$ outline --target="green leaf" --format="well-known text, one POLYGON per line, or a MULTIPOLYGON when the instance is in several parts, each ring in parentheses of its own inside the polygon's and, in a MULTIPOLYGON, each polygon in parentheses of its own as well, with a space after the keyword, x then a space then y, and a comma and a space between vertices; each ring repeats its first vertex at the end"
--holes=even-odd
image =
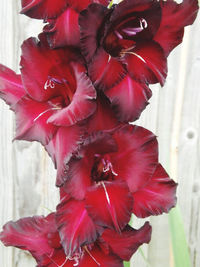
POLYGON ((130 267, 130 262, 125 262, 124 260, 124 267, 130 267))
POLYGON ((191 267, 191 263, 189 251, 188 246, 186 239, 183 222, 180 211, 178 207, 175 208, 170 211, 169 216, 169 222, 171 235, 172 249, 173 249, 174 265, 176 267, 191 267))

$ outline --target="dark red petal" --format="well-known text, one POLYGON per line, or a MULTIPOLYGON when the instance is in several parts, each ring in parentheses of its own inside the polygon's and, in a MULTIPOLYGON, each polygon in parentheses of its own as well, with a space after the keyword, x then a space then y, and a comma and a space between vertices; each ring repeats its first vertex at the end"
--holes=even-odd
POLYGON ((70 195, 66 193, 63 187, 63 186, 59 188, 60 200, 64 199, 62 198, 66 198, 70 199, 71 197, 72 196, 68 196, 70 195))
POLYGON ((104 35, 104 40, 103 42, 105 47, 110 53, 118 54, 122 48, 129 48, 142 41, 147 42, 152 39, 154 35, 157 31, 159 27, 161 18, 161 9, 159 1, 142 0, 125 0, 120 2, 118 5, 116 5, 112 13, 109 21, 106 25, 104 35), (145 21, 147 26, 140 31, 135 34, 126 34, 125 31, 128 24, 131 29, 134 25, 134 21, 140 20, 142 19, 145 21), (117 32, 119 35, 118 37, 116 34, 117 32))
POLYGON ((88 67, 88 73, 95 86, 99 89, 104 90, 108 89, 114 86, 122 80, 126 73, 125 66, 119 59, 110 56, 106 51, 101 48, 100 48, 94 56, 88 67))
POLYGON ((184 32, 184 27, 193 23, 197 15, 198 9, 199 9, 198 2, 197 0, 182 0, 184 1, 180 4, 179 4, 174 1, 161 1, 160 3, 162 10, 162 18, 161 23, 159 29, 154 38, 154 40, 160 44, 164 51, 166 56, 179 44, 183 41, 182 40, 184 32))
POLYGON ((149 243, 151 238, 152 227, 150 226, 148 222, 146 222, 140 229, 136 230, 132 228, 128 225, 120 234, 112 230, 108 229, 105 230, 101 236, 104 241, 109 245, 113 252, 117 255, 122 259, 126 261, 129 261, 131 257, 137 250, 139 246, 145 243, 149 243))
POLYGON ((91 0, 75 0, 77 1, 71 0, 66 0, 67 4, 71 7, 79 12, 87 7, 91 2, 91 0))
POLYGON ((93 186, 89 188, 86 197, 86 207, 89 214, 98 225, 108 227, 112 229, 114 228, 120 233, 121 231, 129 221, 131 216, 133 200, 126 184, 122 182, 101 182, 101 183, 93 186))
POLYGON ((47 37, 50 44, 51 48, 54 48, 66 46, 79 46, 80 40, 80 34, 78 22, 78 18, 79 14, 73 9, 71 8, 67 8, 58 18, 54 20, 49 22, 49 24, 44 27, 44 31, 46 32, 48 37, 47 37))
POLYGON ((74 157, 72 157, 68 164, 68 170, 66 174, 66 181, 64 185, 64 190, 74 198, 80 200, 84 199, 88 188, 92 185, 94 181, 92 179, 91 174, 95 156, 97 154, 104 154, 110 152, 116 151, 116 144, 112 137, 108 134, 103 132, 98 132, 91 135, 84 140, 84 146, 78 152, 74 157))
POLYGON ((60 90, 61 85, 59 83, 55 82, 47 86, 47 82, 51 79, 67 80, 71 87, 72 81, 73 72, 70 67, 69 62, 78 60, 79 56, 71 49, 50 49, 44 34, 39 35, 40 41, 34 38, 30 38, 23 43, 22 48, 21 66, 22 80, 25 89, 32 98, 37 101, 44 101, 48 100, 52 97, 61 95, 60 90))
POLYGON ((142 188, 133 194, 134 202, 133 206, 133 210, 134 214, 138 217, 142 217, 143 218, 152 215, 158 215, 164 212, 169 212, 170 209, 175 206, 176 202, 176 190, 177 184, 171 179, 169 177, 163 167, 159 164, 156 169, 148 183, 142 188))
POLYGON ((99 266, 104 267, 123 267, 123 265, 122 260, 115 255, 113 254, 105 255, 97 245, 95 245, 90 249, 85 246, 83 249, 83 254, 79 257, 75 257, 71 259, 67 259, 65 254, 63 250, 61 249, 54 250, 54 252, 52 256, 51 257, 43 256, 38 267, 56 267, 60 266, 65 267, 72 267, 76 266, 85 267, 95 267, 99 266))
POLYGON ((97 49, 98 45, 98 35, 104 21, 108 12, 108 10, 103 6, 99 4, 92 4, 85 10, 84 10, 80 13, 79 20, 80 29, 81 35, 81 47, 82 53, 86 59, 88 63, 93 57, 97 49))
POLYGON ((16 135, 15 139, 17 140, 38 141, 45 145, 52 139, 58 127, 50 123, 47 123, 48 118, 53 114, 55 108, 51 104, 47 102, 37 102, 33 100, 27 96, 25 96, 14 105, 12 107, 16 114, 16 135))
POLYGON ((22 49, 21 66, 22 80, 25 88, 30 96, 37 101, 44 101, 48 99, 55 94, 55 88, 51 88, 51 90, 45 90, 45 86, 47 79, 48 81, 49 72, 52 67, 52 60, 56 60, 46 46, 41 46, 37 39, 33 38, 29 38, 29 39, 23 42, 22 49))
POLYGON ((24 14, 32 18, 40 19, 44 19, 45 20, 48 18, 53 18, 60 14, 65 8, 67 4, 65 0, 21 0, 22 5, 22 9, 20 13, 24 14))
POLYGON ((161 85, 163 85, 165 81, 167 74, 167 61, 163 50, 160 46, 160 45, 154 42, 149 42, 142 44, 138 45, 132 50, 126 54, 125 53, 124 60, 126 61, 127 65, 127 69, 130 75, 135 79, 143 83, 155 83, 160 82, 161 85))
POLYGON ((92 184, 91 175, 91 171, 93 163, 93 160, 90 160, 90 158, 86 156, 81 159, 76 158, 71 160, 68 165, 68 170, 66 176, 66 181, 64 185, 63 184, 63 189, 66 193, 70 194, 70 196, 76 199, 80 200, 84 199, 87 190, 92 184))
POLYGON ((3 230, 0 234, 0 240, 7 246, 14 246, 26 250, 30 251, 37 260, 44 254, 50 254, 53 252, 53 248, 49 245, 47 237, 47 233, 55 228, 54 215, 47 216, 49 217, 38 216, 23 218, 15 222, 11 221, 4 225, 3 230))
POLYGON ((79 12, 84 9, 87 8, 88 5, 92 3, 98 3, 103 5, 106 6, 108 5, 110 1, 108 0, 75 0, 77 1, 71 0, 66 0, 67 4, 71 7, 78 11, 79 12))
POLYGON ((90 134, 93 132, 105 130, 110 130, 120 125, 115 114, 111 107, 109 100, 102 94, 98 94, 97 99, 97 106, 96 110, 92 116, 86 121, 87 132, 90 134))
MULTIPOLYGON (((105 267, 122 267, 124 266, 122 260, 116 256, 117 255, 111 254, 107 255, 102 252, 100 248, 96 245, 91 249, 93 250, 86 249, 86 250, 83 257, 80 262, 79 266, 82 267, 98 267, 96 266, 105 267)), ((68 267, 67 265, 66 267, 68 267)))
POLYGON ((127 122, 132 121, 138 119, 142 111, 144 110, 148 103, 148 99, 150 98, 152 94, 151 91, 146 84, 143 84, 138 82, 133 79, 128 75, 125 76, 125 77, 119 84, 112 88, 106 91, 105 93, 110 100, 111 104, 115 111, 119 120, 123 122, 127 122))
POLYGON ((66 174, 65 173, 67 169, 67 164, 75 151, 77 150, 77 148, 82 140, 82 138, 83 128, 76 125, 75 126, 67 127, 59 127, 59 128, 56 134, 46 147, 47 152, 48 152, 52 159, 57 169, 57 177, 56 186, 60 186, 64 183, 66 174))
POLYGON ((156 31, 159 26, 159 22, 161 15, 160 9, 160 5, 157 1, 141 0, 123 0, 117 5, 112 13, 110 20, 111 26, 112 28, 113 24, 112 26, 113 22, 115 25, 122 22, 124 20, 128 18, 126 17, 136 17, 136 16, 144 18, 148 17, 148 29, 149 27, 152 33, 156 31))
POLYGON ((80 121, 85 119, 94 113, 96 106, 95 100, 96 98, 96 91, 92 84, 90 80, 85 73, 74 64, 74 73, 76 81, 76 91, 74 95, 73 96, 71 103, 66 107, 59 111, 58 111, 51 116, 48 120, 49 123, 52 123, 59 126, 67 126, 72 125, 80 121))
POLYGON ((91 243, 95 241, 97 237, 97 232, 95 224, 89 216, 87 211, 85 208, 84 202, 80 201, 72 200, 67 201, 63 200, 57 207, 57 211, 55 216, 57 225, 61 240, 61 242, 67 256, 73 256, 74 253, 79 252, 81 246, 91 243))
POLYGON ((95 154, 102 154, 111 153, 117 151, 117 148, 115 140, 114 140, 109 132, 103 131, 97 131, 99 132, 94 132, 86 137, 83 144, 85 148, 84 154, 87 156, 92 158, 95 154))
POLYGON ((122 128, 116 131, 113 135, 118 147, 118 152, 110 154, 110 161, 112 162, 113 168, 118 175, 119 176, 115 176, 115 179, 124 179, 127 183, 131 192, 137 191, 147 183, 151 177, 157 165, 158 161, 158 144, 155 135, 151 132, 142 127, 129 125, 122 128))
POLYGON ((74 262, 68 260, 67 262, 66 260, 66 256, 63 249, 61 248, 59 249, 55 249, 51 255, 43 255, 40 259, 38 263, 37 267, 56 267, 60 266, 65 267, 73 267, 73 264, 74 262))
POLYGON ((21 79, 20 75, 18 75, 13 71, 5 66, 0 64, 0 96, 8 105, 12 105, 17 103, 25 94, 26 93, 22 85, 21 79))

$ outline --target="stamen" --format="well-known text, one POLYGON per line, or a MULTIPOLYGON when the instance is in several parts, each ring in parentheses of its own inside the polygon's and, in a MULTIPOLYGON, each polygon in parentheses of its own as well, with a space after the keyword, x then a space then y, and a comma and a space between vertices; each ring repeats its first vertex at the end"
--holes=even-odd
POLYGON ((102 266, 101 265, 94 257, 91 253, 86 246, 84 248, 89 255, 94 261, 98 266, 102 266))
POLYGON ((109 160, 105 160, 103 157, 102 161, 103 165, 104 165, 103 170, 104 173, 110 171, 111 169, 112 174, 116 176, 118 176, 118 175, 114 170, 112 164, 109 160))
POLYGON ((102 185, 105 192, 107 202, 109 206, 109 212, 111 216, 113 222, 116 230, 119 233, 121 233, 121 230, 119 225, 118 222, 115 209, 112 208, 114 207, 112 207, 110 199, 105 185, 104 182, 101 182, 102 185))
POLYGON ((120 40, 124 38, 123 37, 119 32, 115 30, 116 31, 114 31, 116 35, 120 40))
POLYGON ((44 111, 37 116, 33 121, 35 122, 37 120, 43 115, 47 112, 53 110, 59 110, 62 108, 58 107, 54 107, 56 108, 50 108, 44 111))
POLYGON ((53 79, 49 79, 45 82, 44 89, 45 90, 47 90, 49 87, 53 89, 54 87, 55 89, 55 84, 53 79))
POLYGON ((105 192, 106 198, 109 205, 110 207, 111 204, 109 196, 105 185, 104 182, 101 182, 102 185, 105 192))
POLYGON ((144 29, 139 27, 137 28, 126 28, 122 30, 123 32, 129 35, 135 35, 143 30, 144 29))
POLYGON ((140 26, 144 28, 142 29, 144 29, 148 27, 148 25, 147 21, 143 18, 141 19, 140 20, 140 26))
POLYGON ((120 55, 121 54, 122 55, 126 54, 130 54, 134 55, 144 62, 146 65, 146 62, 141 56, 136 53, 128 51, 121 51, 120 55))
POLYGON ((111 56, 109 53, 108 64, 110 62, 111 56))
POLYGON ((75 253, 73 257, 69 256, 66 258, 72 261, 74 261, 76 262, 72 265, 74 266, 78 266, 79 265, 79 261, 80 259, 83 255, 83 251, 81 249, 81 247, 79 253, 75 253))
MULTIPOLYGON (((136 35, 137 33, 141 32, 146 28, 147 28, 148 25, 145 19, 144 18, 140 19, 139 20, 140 26, 138 27, 128 27, 121 30, 126 34, 130 36, 132 35, 136 35)), ((118 38, 121 38, 118 36, 117 34, 118 38)), ((115 32, 117 35, 116 31, 115 32)))

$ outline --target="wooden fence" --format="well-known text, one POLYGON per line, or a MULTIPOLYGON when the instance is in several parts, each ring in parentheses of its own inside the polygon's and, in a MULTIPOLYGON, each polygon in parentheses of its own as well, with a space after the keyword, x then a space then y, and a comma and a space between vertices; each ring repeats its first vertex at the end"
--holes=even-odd
MULTIPOLYGON (((187 240, 189 245, 192 263, 192 267, 200 267, 200 144, 199 140, 200 124, 200 46, 199 17, 193 26, 188 28, 185 34, 184 43, 171 54, 168 62, 169 72, 165 87, 152 86, 153 96, 150 104, 136 123, 150 129, 158 136, 160 153, 160 160, 171 176, 179 182, 178 193, 178 204, 182 214, 187 240)), ((9 109, 1 100, 0 102, 0 228, 6 221, 37 214, 48 214, 48 209, 55 210, 55 206, 58 201, 58 195, 55 186, 55 172, 52 162, 40 144, 18 141, 12 143, 15 125, 13 113, 9 109)), ((18 14, 21 0, 1 0, 0 5, 0 62, 17 71, 20 57, 20 46, 23 40, 31 36, 36 36, 42 27, 41 21, 31 20, 24 16, 18 14)), ((141 252, 137 252, 132 259, 131 266, 150 267, 174 267, 168 225, 168 214, 158 217, 150 218, 153 228, 152 240, 149 246, 143 246, 143 251, 148 263, 142 258, 141 252)), ((35 262, 29 254, 18 249, 6 248, 0 244, 0 267, 29 267, 36 266, 35 262)), ((139 226, 142 222, 134 220, 134 226, 139 226)))

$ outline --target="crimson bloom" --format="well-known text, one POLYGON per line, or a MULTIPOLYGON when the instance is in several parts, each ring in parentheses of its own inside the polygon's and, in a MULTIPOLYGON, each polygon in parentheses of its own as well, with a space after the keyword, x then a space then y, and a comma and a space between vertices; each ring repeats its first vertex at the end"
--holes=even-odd
POLYGON ((183 3, 178 4, 174 1, 136 0, 124 0, 110 10, 99 4, 91 4, 87 9, 82 11, 79 18, 79 22, 81 34, 81 50, 87 61, 89 75, 97 88, 104 91, 117 111, 118 116, 121 121, 132 121, 138 118, 141 112, 146 106, 151 94, 148 84, 159 83, 163 86, 167 73, 167 57, 170 51, 182 41, 184 27, 193 23, 196 17, 198 9, 198 0, 183 0, 183 3))
POLYGON ((52 159, 57 170, 57 174, 56 185, 61 187, 63 184, 63 177, 66 176, 66 172, 68 167, 68 163, 73 155, 76 154, 77 148, 81 146, 84 141, 85 137, 94 132, 101 131, 109 131, 112 129, 120 127, 122 124, 119 123, 111 107, 108 99, 102 94, 98 94, 96 102, 97 106, 96 110, 90 117, 85 120, 77 127, 76 125, 71 127, 59 127, 58 131, 50 141, 45 147, 48 153, 52 159))
POLYGON ((175 193, 176 189, 176 183, 170 179, 164 169, 158 162, 158 147, 156 137, 150 131, 138 126, 125 125, 117 128, 109 132, 95 132, 87 137, 80 147, 78 152, 72 156, 67 165, 64 176, 60 178, 63 183, 63 189, 68 194, 79 201, 83 201, 87 211, 97 225, 114 229, 119 232, 123 229, 130 219, 132 212, 139 217, 145 217, 151 215, 157 215, 168 211, 175 205, 176 201, 175 193))
POLYGON ((44 28, 44 30, 47 34, 49 43, 52 48, 65 46, 68 45, 79 46, 80 40, 80 33, 79 29, 78 20, 79 12, 86 8, 90 4, 94 2, 99 3, 105 6, 109 4, 109 0, 77 0, 79 1, 65 0, 22 0, 22 8, 21 13, 26 15, 32 18, 41 19, 48 23, 44 28))
POLYGON ((22 139, 30 141, 36 140, 45 145, 51 140, 60 126, 72 126, 87 118, 95 111, 96 105, 95 101, 96 97, 96 92, 89 79, 86 74, 86 69, 82 63, 80 55, 75 51, 69 48, 63 49, 51 50, 46 41, 44 35, 40 35, 39 43, 35 38, 31 38, 25 41, 22 46, 21 71, 21 77, 5 67, 1 65, 0 76, 1 83, 0 91, 3 98, 11 107, 16 113, 17 127, 16 139, 22 139))
MULTIPOLYGON (((11 221, 4 225, 3 230, 0 234, 1 241, 7 246, 14 246, 29 251, 36 260, 38 264, 37 267, 56 267, 60 266, 64 267, 81 266, 79 267, 95 266, 93 267, 100 266, 123 267, 122 259, 130 259, 131 256, 141 244, 149 242, 151 234, 151 226, 147 223, 137 231, 129 226, 127 226, 120 236, 109 230, 105 230, 100 238, 95 240, 95 242, 82 244, 73 254, 66 254, 62 246, 62 226, 60 231, 56 221, 56 213, 51 213, 46 217, 42 216, 26 217, 15 222, 11 221), (116 238, 119 238, 120 242, 116 245, 116 238), (120 244, 124 244, 124 248, 120 247, 120 244)), ((74 242, 80 242, 79 237, 84 234, 83 221, 79 219, 76 221, 80 213, 76 214, 77 206, 75 205, 76 210, 75 211, 69 207, 69 213, 65 212, 64 218, 71 219, 65 221, 69 228, 65 228, 65 236, 67 235, 72 238, 68 242, 68 246, 74 242), (75 220, 72 224, 73 218, 68 216, 71 212, 75 216, 75 220)))

